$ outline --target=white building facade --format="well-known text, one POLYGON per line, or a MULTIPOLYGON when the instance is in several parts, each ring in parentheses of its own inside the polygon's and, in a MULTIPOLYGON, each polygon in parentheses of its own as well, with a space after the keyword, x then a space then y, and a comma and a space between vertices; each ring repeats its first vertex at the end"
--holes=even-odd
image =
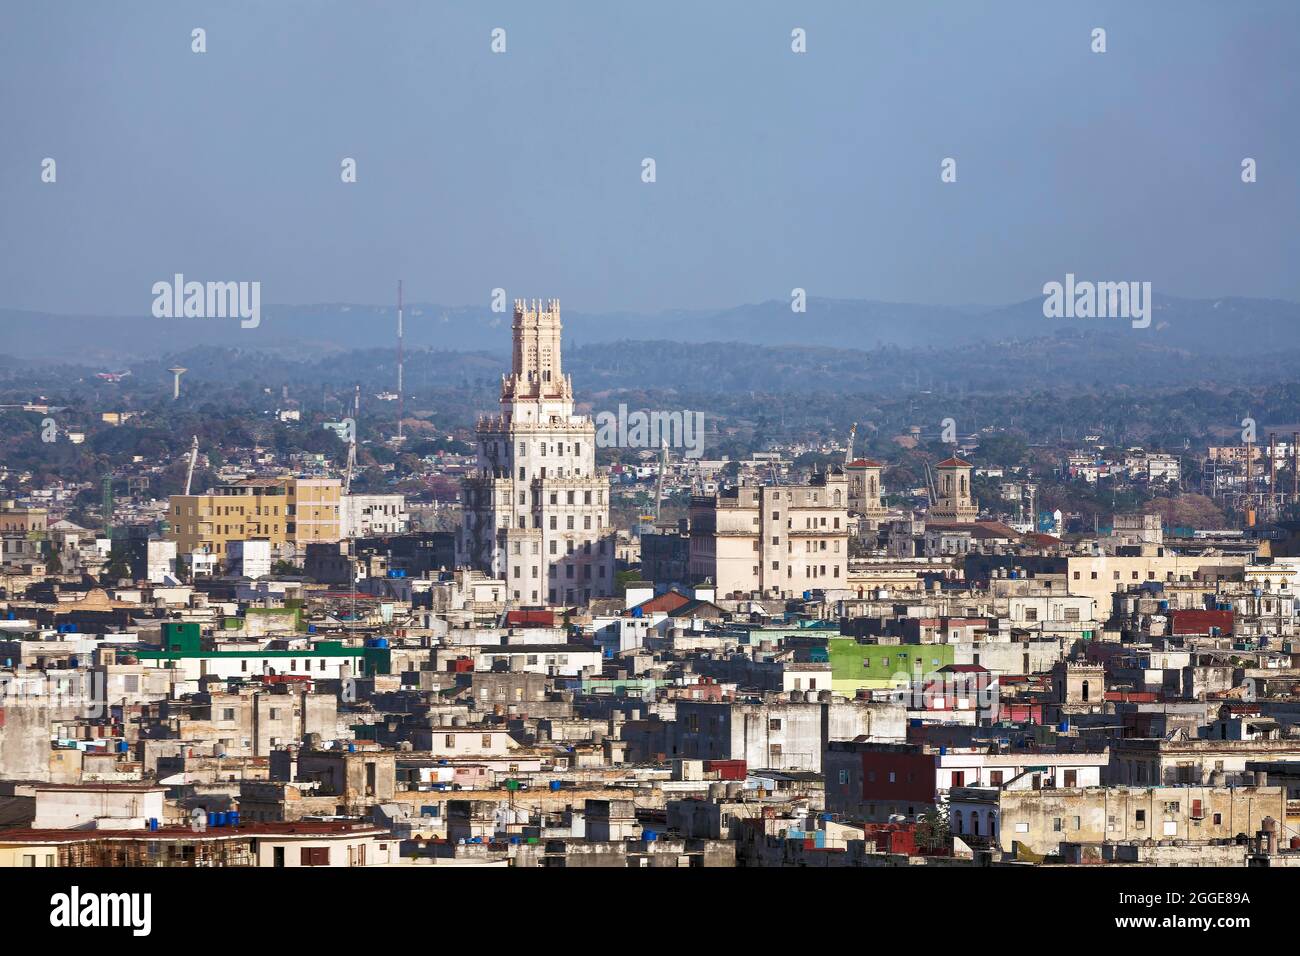
POLYGON ((500 413, 479 420, 477 474, 465 480, 463 491, 463 524, 457 540, 457 563, 506 579, 509 600, 524 605, 574 605, 614 593, 614 529, 609 525, 609 475, 597 471, 595 460, 595 428, 591 418, 574 414, 572 383, 562 372, 560 307, 558 300, 526 303, 517 299, 514 312, 512 373, 503 377, 500 413))

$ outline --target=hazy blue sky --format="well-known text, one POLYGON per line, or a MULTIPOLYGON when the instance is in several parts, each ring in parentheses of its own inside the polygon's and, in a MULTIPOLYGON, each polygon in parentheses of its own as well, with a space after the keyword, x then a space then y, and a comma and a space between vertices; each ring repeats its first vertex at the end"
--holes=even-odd
POLYGON ((1276 2, 814 2, 321 2, 15 2, 0 9, 0 306, 53 311, 148 314, 152 283, 181 271, 194 280, 261 280, 263 302, 391 302, 396 277, 404 277, 409 300, 485 305, 494 286, 523 297, 558 297, 578 311, 712 307, 784 297, 797 285, 812 295, 942 303, 999 303, 1037 296, 1050 278, 1149 279, 1158 295, 1300 297, 1300 2, 1276 2), (958 182, 941 184, 938 165, 947 155, 958 159, 958 182), (340 182, 341 158, 356 157, 359 183, 340 182), (807 29, 808 53, 790 52, 791 28, 807 29), (508 53, 491 54, 489 32, 507 29, 508 53), (1241 183, 1240 160, 1258 160, 1259 182, 1241 183), (191 28, 206 28, 208 53, 191 53, 191 28), (1089 32, 1106 28, 1108 53, 1091 53, 1089 32), (42 158, 57 159, 57 184, 40 182, 42 158), (641 160, 656 159, 658 182, 641 183, 641 160))

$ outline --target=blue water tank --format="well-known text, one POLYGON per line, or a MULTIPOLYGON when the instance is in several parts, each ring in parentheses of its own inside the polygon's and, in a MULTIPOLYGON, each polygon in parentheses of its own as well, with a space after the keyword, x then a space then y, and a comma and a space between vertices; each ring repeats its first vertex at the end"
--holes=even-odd
POLYGON ((1058 728, 1059 732, 1068 732, 1070 728, 1070 723, 1067 719, 1060 722, 1058 728))
POLYGON ((148 827, 150 831, 157 831, 159 828, 159 822, 157 818, 149 818, 148 823, 148 827))
POLYGON ((562 782, 559 780, 551 780, 550 783, 550 791, 560 791, 562 787, 562 782))
POLYGON ((227 814, 227 821, 230 826, 239 826, 240 814, 236 811, 232 811, 227 814))
POLYGON ((643 618, 643 609, 639 606, 637 606, 632 609, 632 616, 635 618, 643 618))
POLYGON ((208 812, 207 817, 207 826, 214 829, 217 825, 217 814, 214 812, 208 812))
POLYGON ((316 625, 312 624, 309 624, 307 629, 308 633, 316 633, 316 625))
POLYGON ((355 743, 350 742, 347 746, 347 753, 356 753, 356 748, 355 743))
POLYGON ((812 599, 812 590, 805 590, 803 593, 803 600, 808 601, 812 599))
POLYGON ((653 830, 647 830, 643 832, 643 838, 645 842, 654 842, 657 838, 657 832, 653 830))
POLYGON ((130 746, 129 741, 123 740, 118 742, 117 748, 119 753, 128 753, 130 750, 130 746))
POLYGON ((941 756, 947 754, 947 746, 942 746, 938 749, 941 756))
POLYGON ((375 638, 373 646, 378 649, 387 649, 389 646, 389 639, 381 637, 379 638, 375 638))

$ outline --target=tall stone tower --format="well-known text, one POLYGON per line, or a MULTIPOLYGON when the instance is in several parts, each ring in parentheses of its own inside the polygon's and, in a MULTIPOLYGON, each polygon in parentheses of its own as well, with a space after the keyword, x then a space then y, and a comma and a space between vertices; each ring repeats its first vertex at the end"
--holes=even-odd
POLYGON ((562 370, 560 305, 557 299, 545 302, 516 300, 514 307, 512 370, 503 376, 499 414, 480 417, 477 428, 478 454, 476 474, 464 481, 462 526, 457 543, 457 564, 482 570, 506 580, 509 599, 521 605, 573 605, 613 594, 614 531, 609 522, 609 479, 595 465, 595 426, 589 417, 574 415, 572 383, 562 370))
POLYGON ((884 467, 880 462, 866 458, 860 458, 846 463, 845 470, 848 480, 848 506, 851 514, 861 516, 863 527, 874 531, 890 514, 890 510, 883 506, 882 499, 883 488, 881 475, 884 467))
POLYGON ((972 464, 954 456, 941 462, 936 466, 938 486, 938 499, 927 515, 927 519, 938 522, 974 523, 977 519, 979 511, 972 497, 971 482, 972 464))

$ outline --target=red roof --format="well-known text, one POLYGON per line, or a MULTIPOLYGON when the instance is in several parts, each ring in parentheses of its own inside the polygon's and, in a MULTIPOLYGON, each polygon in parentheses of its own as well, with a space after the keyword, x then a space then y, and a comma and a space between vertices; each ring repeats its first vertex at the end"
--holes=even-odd
POLYGON ((635 607, 641 608, 643 614, 656 612, 671 613, 688 604, 692 603, 694 599, 674 590, 670 590, 660 595, 650 598, 635 607))
POLYGON ((1234 615, 1231 611, 1183 609, 1170 611, 1171 631, 1172 635, 1208 635, 1212 628, 1217 628, 1222 635, 1232 635, 1234 615))
POLYGON ((854 468, 883 468, 884 464, 868 458, 858 458, 848 463, 847 467, 854 468))
POLYGON ((555 627, 555 612, 547 610, 512 610, 507 612, 506 621, 507 626, 555 627))
POLYGON ((953 456, 939 463, 936 467, 940 468, 961 467, 973 467, 972 464, 957 457, 953 456))

